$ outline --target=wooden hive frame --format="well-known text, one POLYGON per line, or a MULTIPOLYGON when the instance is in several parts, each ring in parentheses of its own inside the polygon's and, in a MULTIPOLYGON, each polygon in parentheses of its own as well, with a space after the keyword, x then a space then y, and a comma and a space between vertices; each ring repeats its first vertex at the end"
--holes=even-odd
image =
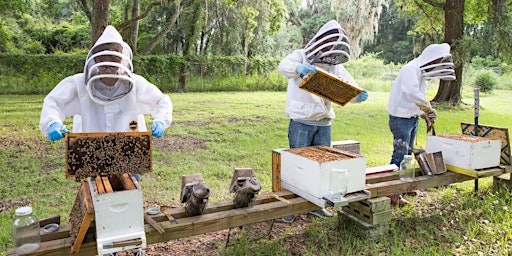
POLYGON ((78 193, 70 215, 70 225, 71 227, 70 234, 72 242, 71 251, 72 254, 76 253, 79 251, 86 234, 90 227, 95 215, 95 213, 91 195, 89 186, 87 182, 83 181, 78 193))
POLYGON ((325 99, 340 105, 343 106, 350 102, 353 98, 360 94, 364 90, 359 87, 332 75, 327 72, 317 68, 317 72, 311 74, 304 78, 303 82, 298 87, 302 89, 319 96, 325 99))
POLYGON ((91 177, 95 177, 99 175, 108 175, 127 173, 136 173, 143 174, 151 171, 152 162, 151 145, 151 132, 118 132, 114 133, 108 132, 102 132, 100 133, 72 133, 66 134, 66 178, 75 177, 78 181, 84 178, 91 177))

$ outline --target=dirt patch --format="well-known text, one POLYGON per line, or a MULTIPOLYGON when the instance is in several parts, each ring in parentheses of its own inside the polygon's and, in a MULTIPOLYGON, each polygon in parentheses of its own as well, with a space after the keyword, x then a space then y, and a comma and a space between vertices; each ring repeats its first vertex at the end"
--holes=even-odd
POLYGON ((48 149, 50 147, 49 146, 45 144, 42 140, 26 139, 15 137, 2 137, 4 138, 0 138, 0 147, 11 148, 25 148, 34 149, 35 152, 40 152, 48 149))
POLYGON ((192 127, 207 126, 209 125, 213 122, 196 121, 187 121, 183 122, 173 122, 173 125, 186 126, 194 126, 192 127))
POLYGON ((21 199, 23 200, 9 201, 0 201, 0 213, 1 213, 8 210, 10 208, 17 208, 27 206, 32 202, 31 199, 21 199))
MULTIPOLYGON (((145 251, 147 255, 170 256, 207 255, 211 256, 220 255, 227 255, 226 250, 233 246, 235 241, 239 240, 243 236, 247 239, 255 241, 262 239, 266 239, 273 240, 286 238, 286 243, 295 251, 299 253, 304 245, 304 231, 312 222, 313 216, 306 213, 295 216, 295 220, 291 223, 285 223, 280 219, 276 219, 274 224, 272 220, 244 226, 241 228, 235 228, 218 231, 187 238, 178 239, 165 242, 148 245, 145 251)), ((132 255, 128 252, 124 251, 117 254, 119 256, 123 256, 132 255)))
POLYGON ((188 152, 200 149, 207 149, 206 142, 202 140, 195 138, 176 136, 165 136, 161 138, 154 138, 152 139, 154 147, 158 150, 176 152, 188 152))
POLYGON ((248 118, 232 118, 228 120, 229 125, 230 124, 239 122, 248 123, 254 122, 255 123, 259 123, 263 122, 268 118, 261 117, 257 117, 255 118, 250 119, 248 118))

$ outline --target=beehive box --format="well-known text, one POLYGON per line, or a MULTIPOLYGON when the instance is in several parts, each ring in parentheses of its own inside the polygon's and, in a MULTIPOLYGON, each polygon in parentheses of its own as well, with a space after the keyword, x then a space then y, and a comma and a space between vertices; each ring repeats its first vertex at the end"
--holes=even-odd
MULTIPOLYGON (((501 157, 500 164, 505 165, 511 165, 512 161, 511 160, 511 150, 509 137, 508 128, 504 127, 493 126, 487 125, 478 125, 478 136, 483 137, 494 140, 500 140, 502 144, 501 145, 501 157)), ((477 136, 475 127, 473 123, 461 122, 461 126, 462 134, 477 136)))
POLYGON ((501 141, 497 140, 492 140, 480 137, 460 134, 442 134, 435 136, 427 136, 425 153, 433 153, 441 150, 445 164, 469 170, 475 170, 495 167, 499 166, 501 150, 501 141))
POLYGON ((95 212, 96 240, 97 243, 98 255, 102 255, 106 254, 138 247, 146 247, 146 239, 144 225, 143 195, 139 184, 135 179, 127 174, 115 175, 109 177, 103 176, 98 176, 94 179, 90 178, 88 180, 95 212))
POLYGON ((364 190, 365 186, 366 168, 366 158, 358 155, 328 147, 322 146, 317 147, 311 147, 290 149, 281 151, 281 181, 294 186, 298 189, 319 198, 323 197, 330 194, 329 187, 329 183, 330 173, 333 168, 347 169, 349 172, 347 184, 347 193, 364 190))
POLYGON ((342 79, 334 76, 325 71, 318 69, 316 73, 312 73, 306 77, 304 79, 301 84, 300 83, 298 87, 309 92, 317 95, 325 99, 340 105, 343 106, 350 102, 350 101, 364 90, 356 85, 353 85, 342 79))
POLYGON ((95 177, 99 175, 108 175, 127 173, 134 173, 143 174, 151 171, 152 162, 151 147, 151 133, 147 132, 121 132, 115 133, 104 132, 100 133, 72 133, 66 134, 66 177, 75 177, 77 181, 89 177, 95 177))
POLYGON ((92 223, 96 224, 94 229, 98 250, 98 255, 102 255, 131 248, 146 246, 143 211, 143 202, 142 191, 139 184, 133 176, 126 173, 121 175, 99 176, 83 181, 78 193, 70 215, 70 234, 72 241, 71 253, 73 254, 78 252, 87 233, 88 233, 92 223))

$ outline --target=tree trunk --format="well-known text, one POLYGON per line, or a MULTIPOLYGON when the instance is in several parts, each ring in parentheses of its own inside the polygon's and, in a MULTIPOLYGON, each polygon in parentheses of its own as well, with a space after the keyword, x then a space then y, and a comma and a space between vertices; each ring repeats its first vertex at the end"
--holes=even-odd
MULTIPOLYGON (((183 55, 186 57, 192 54, 193 47, 198 38, 198 27, 203 17, 203 13, 201 9, 201 5, 196 3, 194 6, 193 12, 191 13, 191 17, 195 17, 189 28, 187 32, 185 32, 185 36, 184 41, 185 43, 183 47, 183 55)), ((186 91, 185 86, 186 88, 186 80, 189 74, 187 65, 183 65, 180 71, 179 89, 181 93, 186 91)))
MULTIPOLYGON (((131 25, 129 41, 129 44, 131 47, 134 55, 137 51, 137 43, 139 28, 139 20, 135 20, 131 25)), ((132 12, 132 17, 138 17, 140 14, 140 0, 135 0, 133 1, 132 12)))
POLYGON ((108 24, 108 16, 110 0, 92 0, 92 4, 91 27, 91 34, 93 45, 103 32, 108 24))
MULTIPOLYGON (((459 49, 459 45, 462 41, 464 32, 463 33, 464 25, 463 21, 464 9, 464 0, 446 0, 444 5, 445 25, 445 42, 451 45, 451 50, 452 54, 459 49)), ((432 101, 440 103, 443 102, 448 102, 455 106, 461 103, 462 74, 463 68, 461 59, 455 56, 454 60, 456 80, 452 81, 440 81, 438 92, 432 101)))

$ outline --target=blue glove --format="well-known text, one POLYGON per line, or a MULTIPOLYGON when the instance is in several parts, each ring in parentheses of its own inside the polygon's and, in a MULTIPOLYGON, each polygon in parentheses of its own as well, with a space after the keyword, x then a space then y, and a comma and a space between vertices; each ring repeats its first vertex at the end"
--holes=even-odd
POLYGON ((64 135, 61 133, 67 133, 71 132, 61 123, 59 122, 55 122, 50 125, 48 133, 48 136, 51 142, 64 138, 64 135))
POLYGON ((154 121, 152 125, 152 135, 155 137, 159 138, 163 136, 164 132, 164 124, 160 121, 154 121))
POLYGON ((365 90, 363 90, 360 94, 356 96, 356 100, 357 102, 361 102, 365 101, 368 97, 368 92, 365 90))
POLYGON ((316 73, 317 71, 316 67, 312 66, 311 64, 305 63, 297 66, 296 71, 297 73, 303 77, 307 76, 310 73, 316 73))

